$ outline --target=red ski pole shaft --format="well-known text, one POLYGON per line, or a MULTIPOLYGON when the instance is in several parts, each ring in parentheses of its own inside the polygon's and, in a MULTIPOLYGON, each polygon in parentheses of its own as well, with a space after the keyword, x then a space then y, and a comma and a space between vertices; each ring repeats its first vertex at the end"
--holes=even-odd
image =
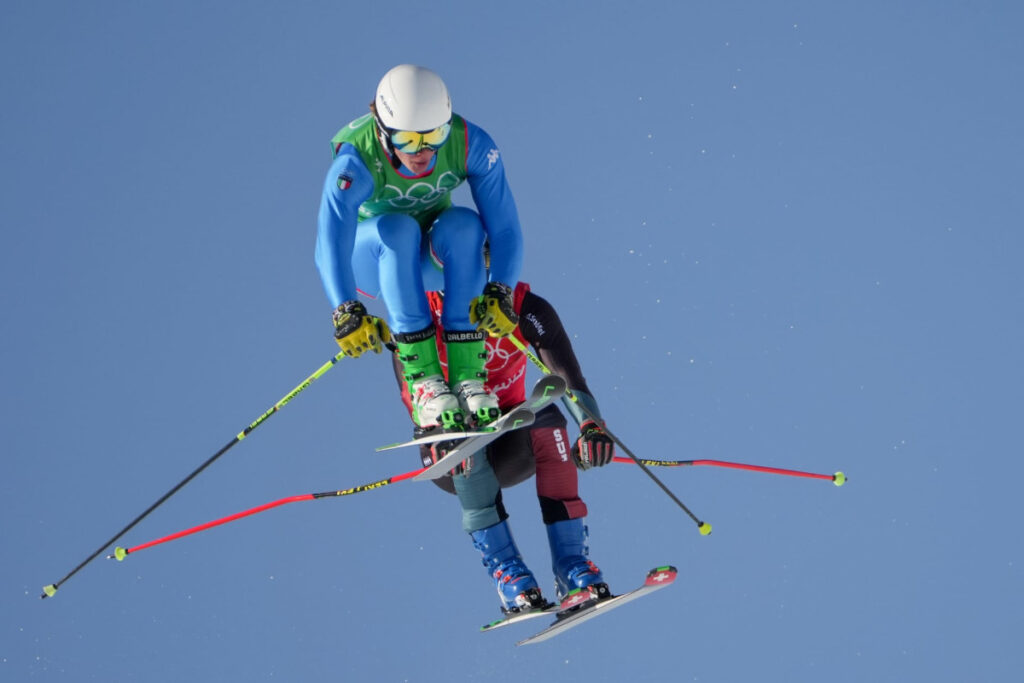
POLYGON ((108 555, 108 559, 112 558, 121 561, 129 554, 154 546, 169 542, 187 536, 280 506, 304 500, 313 500, 312 493, 289 497, 268 503, 190 528, 128 548, 116 547, 113 555, 108 555))
POLYGON ((129 554, 188 536, 278 507, 292 503, 323 498, 351 495, 375 489, 414 477, 422 472, 425 468, 397 475, 367 484, 357 486, 348 489, 296 495, 270 502, 192 527, 128 548, 116 547, 113 554, 106 556, 122 562, 129 554))
MULTIPOLYGON (((780 468, 708 459, 666 461, 656 460, 645 460, 640 460, 644 465, 673 467, 686 466, 711 466, 752 471, 786 476, 819 479, 831 481, 837 486, 841 486, 847 481, 844 473, 840 471, 832 475, 780 468)), ((635 464, 631 459, 615 456, 612 461, 627 464, 635 464)))

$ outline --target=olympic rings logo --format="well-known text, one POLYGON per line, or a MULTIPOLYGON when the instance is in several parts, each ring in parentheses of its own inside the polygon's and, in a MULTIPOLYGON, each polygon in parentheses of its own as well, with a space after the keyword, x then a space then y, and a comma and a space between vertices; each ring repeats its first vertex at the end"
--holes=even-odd
POLYGON ((405 191, 400 188, 390 184, 385 185, 376 201, 385 202, 392 208, 402 211, 406 211, 423 208, 428 208, 438 203, 453 190, 461 184, 462 180, 454 173, 446 170, 437 180, 436 185, 432 185, 428 182, 417 182, 405 191))

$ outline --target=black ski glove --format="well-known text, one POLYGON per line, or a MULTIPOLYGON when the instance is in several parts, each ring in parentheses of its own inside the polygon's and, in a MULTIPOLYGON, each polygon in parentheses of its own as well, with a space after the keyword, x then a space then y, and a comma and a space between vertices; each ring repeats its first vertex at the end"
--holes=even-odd
POLYGON ((603 426, 588 418, 580 425, 581 433, 572 449, 572 455, 574 462, 579 469, 586 470, 592 467, 601 467, 611 463, 614 456, 614 442, 603 430, 603 426))

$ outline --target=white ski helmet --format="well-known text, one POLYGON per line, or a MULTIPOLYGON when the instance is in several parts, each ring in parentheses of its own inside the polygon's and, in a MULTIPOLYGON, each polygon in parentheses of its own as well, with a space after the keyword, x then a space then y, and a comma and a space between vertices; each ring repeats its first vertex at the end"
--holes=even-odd
POLYGON ((379 123, 391 130, 426 132, 442 126, 451 120, 452 110, 448 91, 442 79, 433 71, 424 67, 407 64, 403 64, 390 69, 380 81, 376 91, 375 104, 379 123))

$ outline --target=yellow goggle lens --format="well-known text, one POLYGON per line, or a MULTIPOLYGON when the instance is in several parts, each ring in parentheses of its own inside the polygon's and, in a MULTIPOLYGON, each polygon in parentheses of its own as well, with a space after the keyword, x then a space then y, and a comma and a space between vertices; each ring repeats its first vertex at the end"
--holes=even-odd
POLYGON ((428 132, 398 131, 392 131, 390 137, 392 144, 397 151, 409 154, 414 154, 425 148, 435 150, 441 147, 447 140, 450 134, 451 125, 447 123, 428 132))

